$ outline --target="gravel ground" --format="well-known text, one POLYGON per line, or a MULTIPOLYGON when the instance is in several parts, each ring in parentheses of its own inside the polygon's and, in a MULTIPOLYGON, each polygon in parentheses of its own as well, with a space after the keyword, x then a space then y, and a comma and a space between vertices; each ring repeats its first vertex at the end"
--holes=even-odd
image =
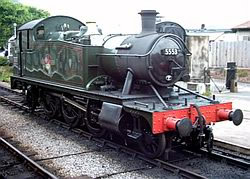
POLYGON ((39 161, 39 163, 57 176, 62 177, 68 177, 87 176, 95 178, 97 177, 104 178, 166 178, 164 177, 173 178, 179 178, 164 170, 152 167, 152 166, 138 159, 134 159, 130 156, 126 154, 117 152, 111 149, 98 147, 95 142, 87 140, 71 132, 45 120, 21 114, 12 110, 8 107, 0 105, 0 111, 1 115, 0 120, 0 124, 1 130, 5 132, 8 135, 13 136, 13 140, 21 142, 21 147, 25 148, 29 148, 30 151, 37 153, 35 159, 39 161))
POLYGON ((233 166, 230 166, 225 163, 221 162, 217 162, 203 158, 195 158, 197 159, 192 159, 187 161, 183 161, 179 163, 175 163, 179 166, 182 166, 189 170, 192 170, 197 173, 201 173, 205 176, 209 178, 216 179, 250 179, 250 172, 233 166))

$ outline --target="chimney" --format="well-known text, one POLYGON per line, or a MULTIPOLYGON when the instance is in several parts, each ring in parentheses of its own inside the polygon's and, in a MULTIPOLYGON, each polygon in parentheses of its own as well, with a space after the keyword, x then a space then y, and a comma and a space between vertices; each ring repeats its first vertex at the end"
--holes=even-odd
POLYGON ((156 15, 159 14, 159 13, 154 10, 142 10, 139 14, 141 15, 142 25, 142 29, 141 34, 145 33, 149 33, 156 32, 156 15))

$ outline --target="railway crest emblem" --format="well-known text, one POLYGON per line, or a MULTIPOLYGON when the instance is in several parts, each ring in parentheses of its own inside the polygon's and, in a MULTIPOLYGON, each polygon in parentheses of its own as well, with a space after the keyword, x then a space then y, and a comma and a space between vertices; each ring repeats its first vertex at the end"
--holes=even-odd
POLYGON ((51 72, 52 58, 49 54, 48 55, 47 53, 42 61, 44 65, 45 70, 48 72, 49 75, 51 72))

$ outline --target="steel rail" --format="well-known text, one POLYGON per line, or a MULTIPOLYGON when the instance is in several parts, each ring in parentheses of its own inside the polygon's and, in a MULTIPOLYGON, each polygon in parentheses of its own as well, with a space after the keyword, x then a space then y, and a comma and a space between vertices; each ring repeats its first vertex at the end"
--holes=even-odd
POLYGON ((48 171, 43 168, 38 164, 24 154, 12 145, 6 141, 6 140, 1 137, 0 138, 0 145, 4 146, 7 149, 13 153, 20 159, 23 161, 25 161, 27 165, 29 165, 35 172, 36 173, 45 178, 56 179, 57 179, 57 177, 48 171))
POLYGON ((1 89, 8 92, 13 93, 18 95, 19 93, 19 95, 22 94, 22 93, 15 90, 11 89, 6 86, 4 86, 0 84, 0 89, 1 89))
POLYGON ((210 153, 204 149, 200 149, 199 153, 203 154, 201 155, 205 155, 209 158, 216 160, 225 162, 232 165, 237 166, 243 169, 247 169, 246 170, 250 169, 250 161, 243 160, 239 158, 236 156, 238 158, 233 157, 231 154, 231 157, 229 153, 229 155, 224 154, 220 151, 214 150, 210 153))
MULTIPOLYGON (((221 148, 228 149, 232 151, 234 151, 245 155, 249 155, 250 157, 250 148, 248 147, 243 146, 239 145, 236 145, 227 141, 228 142, 218 139, 215 138, 213 142, 215 146, 217 146, 221 148)), ((244 119, 246 119, 245 117, 244 119)))
MULTIPOLYGON (((2 101, 12 105, 16 107, 18 107, 23 110, 25 111, 29 111, 30 109, 29 107, 24 105, 24 104, 17 102, 11 99, 12 98, 14 97, 12 95, 11 98, 8 98, 8 95, 1 96, 0 94, 0 101, 2 101)), ((8 87, 6 87, 2 85, 0 85, 0 90, 2 90, 8 92, 12 94, 17 95, 20 97, 20 96, 24 96, 24 94, 20 92, 13 90, 8 87)))
POLYGON ((9 99, 5 96, 0 96, 0 101, 3 101, 13 105, 14 106, 18 107, 24 110, 25 111, 31 110, 30 109, 30 108, 26 106, 25 106, 21 103, 13 101, 14 100, 9 99))

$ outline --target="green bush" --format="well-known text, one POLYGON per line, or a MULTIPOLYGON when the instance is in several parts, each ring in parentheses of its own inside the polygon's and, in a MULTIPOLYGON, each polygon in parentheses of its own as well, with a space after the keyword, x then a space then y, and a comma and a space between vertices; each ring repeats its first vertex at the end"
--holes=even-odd
POLYGON ((0 81, 9 82, 10 82, 10 77, 12 74, 12 67, 11 67, 7 65, 8 66, 0 66, 0 81))
POLYGON ((247 77, 248 75, 248 74, 247 70, 242 69, 238 69, 237 71, 238 73, 238 77, 247 77))
POLYGON ((4 66, 8 64, 8 59, 5 57, 0 56, 0 66, 4 66))
POLYGON ((13 23, 15 23, 19 26, 23 24, 32 20, 43 18, 49 16, 49 12, 42 10, 29 6, 24 5, 18 2, 18 0, 0 0, 0 47, 5 45, 8 40, 13 34, 13 23))

